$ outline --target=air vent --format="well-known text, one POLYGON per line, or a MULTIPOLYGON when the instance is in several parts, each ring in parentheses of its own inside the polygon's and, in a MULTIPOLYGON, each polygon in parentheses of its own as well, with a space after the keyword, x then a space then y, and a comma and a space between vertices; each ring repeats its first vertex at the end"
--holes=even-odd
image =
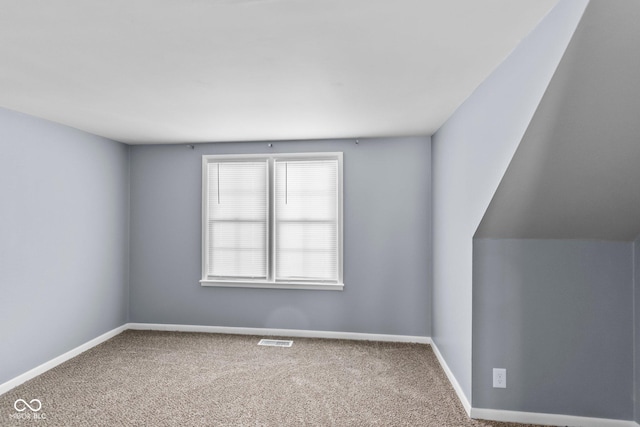
POLYGON ((293 343, 293 341, 287 340, 279 340, 265 339, 261 339, 258 345, 266 346, 285 347, 291 347, 293 343))

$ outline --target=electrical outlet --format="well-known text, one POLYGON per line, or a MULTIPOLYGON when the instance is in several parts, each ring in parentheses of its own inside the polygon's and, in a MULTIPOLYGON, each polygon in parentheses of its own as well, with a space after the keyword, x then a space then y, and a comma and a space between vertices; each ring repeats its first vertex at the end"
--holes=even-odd
POLYGON ((493 371, 493 388, 506 388, 506 369, 498 368, 494 368, 493 371))

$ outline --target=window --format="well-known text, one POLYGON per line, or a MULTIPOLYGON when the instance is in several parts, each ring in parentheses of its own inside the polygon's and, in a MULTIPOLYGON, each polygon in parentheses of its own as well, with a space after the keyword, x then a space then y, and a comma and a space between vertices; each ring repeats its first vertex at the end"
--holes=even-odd
POLYGON ((203 155, 203 235, 202 284, 206 286, 225 286, 315 289, 342 289, 342 153, 307 153, 301 154, 257 155, 203 155))

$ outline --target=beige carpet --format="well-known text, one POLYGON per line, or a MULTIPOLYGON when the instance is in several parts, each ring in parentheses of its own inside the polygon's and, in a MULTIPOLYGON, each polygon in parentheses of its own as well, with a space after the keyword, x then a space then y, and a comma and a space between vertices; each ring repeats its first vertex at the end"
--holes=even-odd
MULTIPOLYGON (((13 426, 349 426, 517 426, 513 424, 469 420, 430 347, 426 345, 295 338, 291 348, 257 346, 260 337, 211 334, 135 331, 127 331, 1 396, 0 397, 0 425, 13 426), (17 399, 39 399, 43 407, 36 413, 27 408, 22 413, 13 407, 17 399)), ((20 401, 18 408, 26 408, 20 401)))

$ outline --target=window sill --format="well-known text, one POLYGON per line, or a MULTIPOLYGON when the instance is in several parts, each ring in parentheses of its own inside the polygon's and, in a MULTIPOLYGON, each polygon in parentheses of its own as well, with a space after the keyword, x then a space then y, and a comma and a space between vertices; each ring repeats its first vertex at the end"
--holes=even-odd
POLYGON ((262 282, 240 281, 227 281, 205 280, 199 280, 202 287, 225 287, 248 288, 279 289, 290 289, 313 290, 329 290, 342 291, 345 285, 341 283, 337 284, 302 282, 262 282))

